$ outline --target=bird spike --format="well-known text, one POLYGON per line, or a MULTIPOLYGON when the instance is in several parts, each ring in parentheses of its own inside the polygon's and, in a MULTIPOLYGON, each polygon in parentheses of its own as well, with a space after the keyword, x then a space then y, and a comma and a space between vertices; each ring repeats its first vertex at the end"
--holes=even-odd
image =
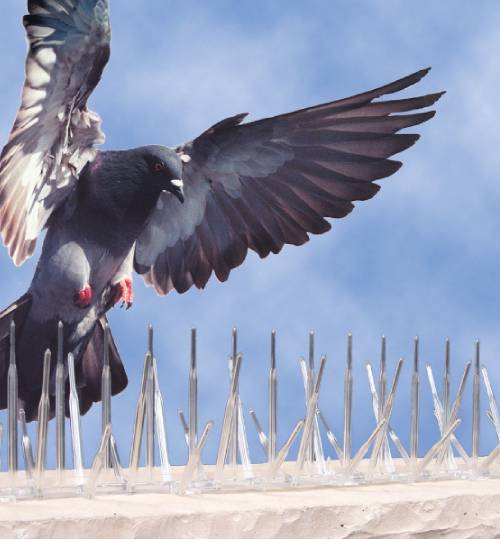
POLYGON ((15 355, 16 347, 16 326, 14 320, 12 320, 10 324, 10 341, 9 350, 10 348, 9 362, 11 365, 16 363, 16 353, 15 355))
POLYGON ((64 328, 63 324, 60 320, 58 323, 57 330, 57 363, 62 365, 63 361, 63 347, 64 343, 63 338, 63 332, 64 328))
POLYGON ((148 326, 148 351, 153 357, 154 334, 154 331, 153 326, 154 325, 150 324, 148 326))

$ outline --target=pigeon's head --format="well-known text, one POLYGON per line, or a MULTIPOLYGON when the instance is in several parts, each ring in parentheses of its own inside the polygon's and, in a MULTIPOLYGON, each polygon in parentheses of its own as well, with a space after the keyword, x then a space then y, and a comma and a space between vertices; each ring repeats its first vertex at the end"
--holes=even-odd
POLYGON ((178 198, 180 202, 184 202, 183 184, 182 177, 182 161, 178 154, 172 149, 158 145, 152 145, 141 148, 144 161, 144 165, 147 169, 147 180, 150 185, 160 191, 166 191, 171 193, 178 198))

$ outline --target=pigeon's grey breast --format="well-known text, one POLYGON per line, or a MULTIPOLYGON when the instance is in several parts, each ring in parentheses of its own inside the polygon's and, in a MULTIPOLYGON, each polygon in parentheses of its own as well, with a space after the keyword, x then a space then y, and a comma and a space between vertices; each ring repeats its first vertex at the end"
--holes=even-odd
POLYGON ((100 128, 101 121, 98 115, 88 110, 86 106, 87 98, 97 84, 109 57, 110 30, 107 0, 28 0, 28 14, 24 19, 29 45, 26 63, 26 75, 21 104, 7 143, 0 157, 0 232, 14 262, 19 265, 33 252, 36 239, 53 211, 65 200, 83 167, 95 154, 94 145, 104 142, 104 136, 100 128))

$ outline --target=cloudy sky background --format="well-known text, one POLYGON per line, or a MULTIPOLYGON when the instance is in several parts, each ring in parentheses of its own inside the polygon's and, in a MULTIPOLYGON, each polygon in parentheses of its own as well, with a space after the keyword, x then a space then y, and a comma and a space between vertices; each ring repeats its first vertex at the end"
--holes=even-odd
MULTIPOLYGON (((228 384, 227 371, 231 327, 238 326, 244 359, 241 377, 241 394, 245 408, 254 407, 265 426, 270 332, 274 327, 278 334, 280 445, 304 410, 297 358, 307 353, 308 329, 317 331, 317 352, 329 355, 319 404, 340 438, 346 333, 354 334, 354 448, 358 447, 374 427, 364 365, 368 361, 378 364, 380 335, 387 335, 390 376, 400 355, 407 358, 392 423, 406 447, 409 436, 409 385, 413 335, 421 337, 422 388, 421 451, 428 449, 438 436, 423 366, 428 361, 441 373, 445 336, 452 339, 453 395, 465 361, 472 358, 475 337, 481 337, 482 356, 500 393, 500 335, 498 327, 500 244, 496 241, 500 228, 498 174, 500 167, 498 113, 500 4, 496 2, 366 1, 255 2, 235 4, 229 1, 115 0, 112 4, 112 58, 90 105, 103 116, 108 148, 125 148, 151 143, 174 145, 190 139, 219 119, 247 110, 255 119, 351 95, 378 86, 427 66, 434 67, 426 79, 404 94, 409 96, 447 89, 435 119, 417 130, 423 138, 401 156, 405 166, 394 176, 382 182, 383 188, 376 199, 360 204, 348 218, 333 222, 333 230, 301 247, 286 247, 280 254, 261 261, 254 253, 221 285, 214 277, 205 290, 159 298, 136 278, 136 302, 129 312, 115 309, 109 318, 130 377, 129 389, 113 400, 114 428, 122 455, 127 456, 146 340, 146 323, 154 323, 160 378, 166 404, 172 462, 184 463, 186 452, 175 410, 187 407, 187 379, 190 327, 199 328, 200 424, 212 418, 220 428, 228 384)), ((18 105, 26 46, 21 21, 25 3, 19 0, 3 0, 0 36, 0 141, 5 141, 18 105)), ((4 250, 0 254, 0 305, 5 307, 28 288, 36 259, 16 270, 4 250)), ((100 407, 96 406, 84 419, 86 462, 90 461, 99 441, 100 407)), ((470 397, 472 390, 469 381, 460 432, 465 448, 470 448, 470 397)), ((486 453, 497 441, 483 412, 482 449, 486 453)), ((253 429, 249 426, 250 449, 255 461, 263 456, 253 429)), ((212 434, 207 445, 206 461, 214 461, 217 438, 212 434)))

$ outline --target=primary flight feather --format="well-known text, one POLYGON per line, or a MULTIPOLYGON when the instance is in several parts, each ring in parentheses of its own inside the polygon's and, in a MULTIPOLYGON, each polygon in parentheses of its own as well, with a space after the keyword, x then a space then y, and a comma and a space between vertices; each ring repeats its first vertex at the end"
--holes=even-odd
MULTIPOLYGON (((353 201, 370 199, 381 188, 374 181, 394 174, 402 164, 389 158, 414 144, 419 135, 397 132, 430 119, 435 111, 420 111, 434 105, 442 92, 414 98, 378 100, 413 85, 428 73, 426 69, 371 91, 348 98, 245 124, 245 113, 222 120, 191 141, 172 149, 157 144, 123 151, 99 151, 95 146, 104 142, 100 117, 87 108, 87 100, 99 81, 110 54, 110 28, 107 0, 28 0, 28 13, 23 20, 29 43, 22 100, 9 139, 0 156, 0 234, 16 266, 21 264, 33 253, 38 235, 47 228, 41 256, 28 292, 0 314, 0 407, 5 408, 10 322, 14 319, 17 329, 16 350, 19 374, 19 397, 29 420, 35 417, 40 394, 43 351, 55 348, 58 321, 64 322, 64 353, 75 355, 82 413, 99 400, 105 313, 120 300, 130 307, 133 299, 132 276, 134 269, 162 295, 174 289, 181 294, 193 286, 203 289, 213 272, 221 282, 244 260, 249 248, 263 257, 280 251, 284 244, 302 245, 309 239, 309 233, 320 234, 332 228, 326 218, 341 218, 353 210, 353 201)), ((111 343, 112 392, 117 393, 127 385, 127 378, 116 347, 111 343)))

